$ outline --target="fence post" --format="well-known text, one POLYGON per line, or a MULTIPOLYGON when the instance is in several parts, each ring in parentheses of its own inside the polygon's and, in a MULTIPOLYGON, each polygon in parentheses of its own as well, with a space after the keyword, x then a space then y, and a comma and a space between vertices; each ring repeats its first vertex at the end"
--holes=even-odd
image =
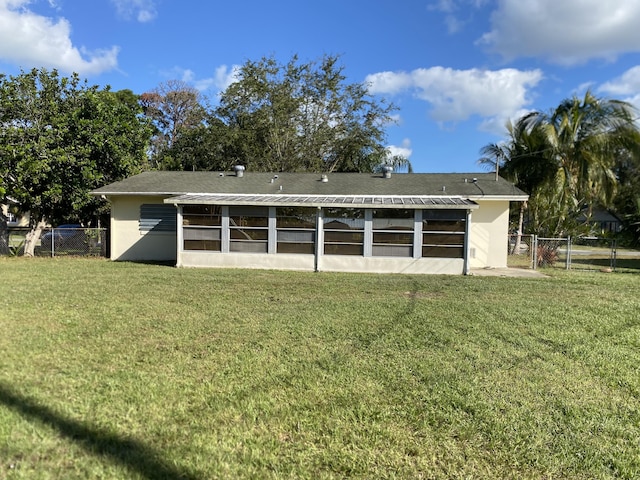
POLYGON ((532 237, 533 253, 532 251, 533 270, 537 270, 537 262, 538 242, 538 238, 537 234, 533 234, 532 237))
POLYGON ((612 247, 610 259, 610 266, 612 269, 612 271, 615 271, 617 262, 617 240, 613 238, 611 246, 613 246, 612 247))
POLYGON ((566 251, 567 249, 566 260, 566 270, 570 270, 571 266, 571 253, 572 243, 571 241, 572 239, 570 235, 567 238, 567 246, 566 251))

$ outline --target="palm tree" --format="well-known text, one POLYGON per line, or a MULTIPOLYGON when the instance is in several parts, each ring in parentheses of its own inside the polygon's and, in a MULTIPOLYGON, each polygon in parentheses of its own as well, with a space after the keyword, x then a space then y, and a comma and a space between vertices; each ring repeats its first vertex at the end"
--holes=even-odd
POLYGON ((547 148, 538 132, 528 126, 529 116, 524 116, 514 124, 509 121, 506 125, 508 136, 505 142, 488 144, 480 150, 482 157, 477 161, 481 165, 487 167, 496 172, 496 177, 500 174, 505 178, 511 181, 519 188, 529 194, 532 201, 520 203, 519 208, 517 236, 513 251, 519 251, 525 214, 526 210, 532 205, 532 218, 530 222, 533 231, 538 232, 539 218, 537 206, 535 199, 542 185, 549 180, 552 169, 546 156, 547 148))
MULTIPOLYGON (((548 236, 564 235, 576 230, 578 216, 586 209, 586 224, 596 206, 610 206, 615 195, 618 182, 614 170, 619 158, 624 155, 640 158, 640 133, 635 123, 635 110, 629 103, 617 100, 600 99, 588 91, 583 99, 573 98, 564 100, 560 105, 549 113, 532 112, 522 117, 514 124, 507 123, 508 138, 504 143, 488 145, 481 150, 482 157, 478 163, 501 171, 502 175, 530 195, 528 206, 531 231, 548 236)), ((522 204, 521 217, 527 205, 522 204)))
POLYGON ((585 209, 588 222, 596 205, 609 206, 615 196, 617 181, 614 171, 617 156, 623 151, 638 152, 640 133, 635 123, 635 110, 628 102, 597 98, 588 90, 583 99, 573 98, 564 100, 558 107, 549 113, 533 112, 522 120, 526 129, 546 145, 543 157, 547 159, 545 166, 553 170, 540 186, 545 186, 540 191, 545 208, 557 207, 546 213, 546 230, 555 235, 564 234, 575 222, 576 217, 585 209))

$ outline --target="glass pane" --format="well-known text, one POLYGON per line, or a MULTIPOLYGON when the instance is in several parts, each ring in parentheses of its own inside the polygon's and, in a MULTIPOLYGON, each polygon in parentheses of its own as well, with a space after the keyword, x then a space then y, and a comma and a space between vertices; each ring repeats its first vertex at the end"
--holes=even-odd
POLYGON ((378 218, 373 220, 373 230, 413 230, 414 226, 414 222, 413 218, 409 219, 403 219, 399 218, 395 219, 378 218))
POLYGON ((364 239, 364 233, 360 232, 350 231, 342 232, 332 231, 328 231, 324 233, 325 242, 348 243, 363 243, 364 239))
POLYGON ((324 223, 325 229, 349 229, 364 230, 364 209, 332 208, 326 208, 324 211, 324 223))
POLYGON ((428 245, 464 245, 464 235, 459 234, 433 233, 423 233, 423 244, 428 245))
POLYGON ((457 220, 452 221, 440 220, 432 220, 424 221, 423 219, 423 231, 438 231, 459 232, 464 233, 465 229, 465 222, 457 220))
POLYGON ((423 210, 422 215, 423 220, 462 220, 466 219, 466 210, 448 209, 433 209, 431 210, 423 210))
POLYGON ((221 225, 221 206, 205 205, 185 205, 183 208, 183 225, 194 225, 217 226, 221 225))
POLYGON ((221 207, 214 205, 183 205, 183 214, 188 215, 221 215, 221 207))
POLYGON ((263 241, 268 239, 268 229, 248 229, 230 228, 230 238, 236 240, 245 240, 249 241, 256 240, 263 240, 263 241))
POLYGON ((184 239, 184 250, 198 250, 217 251, 221 251, 221 242, 213 240, 188 240, 184 239))
POLYGON ((413 230, 414 226, 414 211, 406 209, 378 209, 372 211, 373 219, 373 230, 384 230, 388 229, 395 230, 413 230))
POLYGON ((315 229, 316 223, 316 214, 317 210, 313 208, 303 207, 285 207, 285 208, 276 208, 276 223, 278 228, 296 228, 315 229))
POLYGON ((277 253, 285 253, 308 254, 314 254, 314 243, 277 243, 277 253))
POLYGON ((221 233, 220 229, 212 228, 184 228, 183 233, 184 240, 220 240, 221 233))
POLYGON ((277 231, 277 242, 291 242, 312 243, 314 242, 315 232, 311 231, 277 231))
POLYGON ((383 256, 406 257, 411 257, 413 250, 412 246, 403 246, 377 245, 372 246, 372 252, 373 256, 383 256))
POLYGON ((203 226, 221 226, 221 216, 200 216, 190 215, 188 216, 183 216, 183 225, 188 226, 188 225, 203 226))
POLYGON ((463 247, 456 247, 434 246, 424 246, 422 249, 422 256, 425 257, 453 258, 463 258, 463 247))
POLYGON ((230 241, 230 251, 234 252, 255 253, 267 253, 268 249, 268 245, 267 242, 252 242, 234 241, 230 241))
POLYGON ((268 207, 262 207, 240 206, 229 206, 229 216, 246 216, 265 217, 269 217, 269 211, 268 207))
POLYGON ((241 216, 232 216, 229 220, 231 227, 268 227, 268 217, 241 216))
POLYGON ((363 245, 335 244, 325 244, 324 249, 324 254, 329 255, 363 255, 363 245))
POLYGON ((413 245, 413 233, 389 233, 373 232, 373 244, 404 244, 413 245))

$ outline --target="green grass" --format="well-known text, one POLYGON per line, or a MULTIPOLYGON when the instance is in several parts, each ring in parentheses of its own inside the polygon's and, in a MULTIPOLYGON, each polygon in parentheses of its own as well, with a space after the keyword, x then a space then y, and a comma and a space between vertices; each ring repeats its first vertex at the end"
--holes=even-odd
POLYGON ((183 269, 91 259, 38 259, 0 258, 3 293, 0 308, 0 479, 110 478, 275 478, 576 479, 639 478, 640 469, 640 274, 554 271, 545 279, 439 276, 410 276, 183 269))

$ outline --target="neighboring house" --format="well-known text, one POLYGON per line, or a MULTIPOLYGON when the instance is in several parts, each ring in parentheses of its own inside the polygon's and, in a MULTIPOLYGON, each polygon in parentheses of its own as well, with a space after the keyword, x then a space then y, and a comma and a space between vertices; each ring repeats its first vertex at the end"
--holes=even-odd
POLYGON ((588 219, 586 214, 581 214, 578 218, 578 222, 587 223, 590 227, 592 235, 599 235, 614 234, 620 232, 622 228, 622 222, 618 217, 609 211, 603 208, 595 207, 589 218, 588 219))
POLYGON ((29 214, 16 214, 12 212, 7 204, 2 204, 0 207, 0 214, 5 221, 7 222, 7 226, 12 227, 28 227, 29 223, 29 214))
POLYGON ((465 274, 473 267, 506 267, 509 205, 513 201, 526 201, 527 195, 507 181, 492 174, 426 174, 302 173, 253 173, 236 166, 236 172, 146 172, 92 191, 111 202, 111 256, 112 260, 173 262, 180 267, 233 267, 330 271, 354 271, 400 273, 432 273, 465 274))

